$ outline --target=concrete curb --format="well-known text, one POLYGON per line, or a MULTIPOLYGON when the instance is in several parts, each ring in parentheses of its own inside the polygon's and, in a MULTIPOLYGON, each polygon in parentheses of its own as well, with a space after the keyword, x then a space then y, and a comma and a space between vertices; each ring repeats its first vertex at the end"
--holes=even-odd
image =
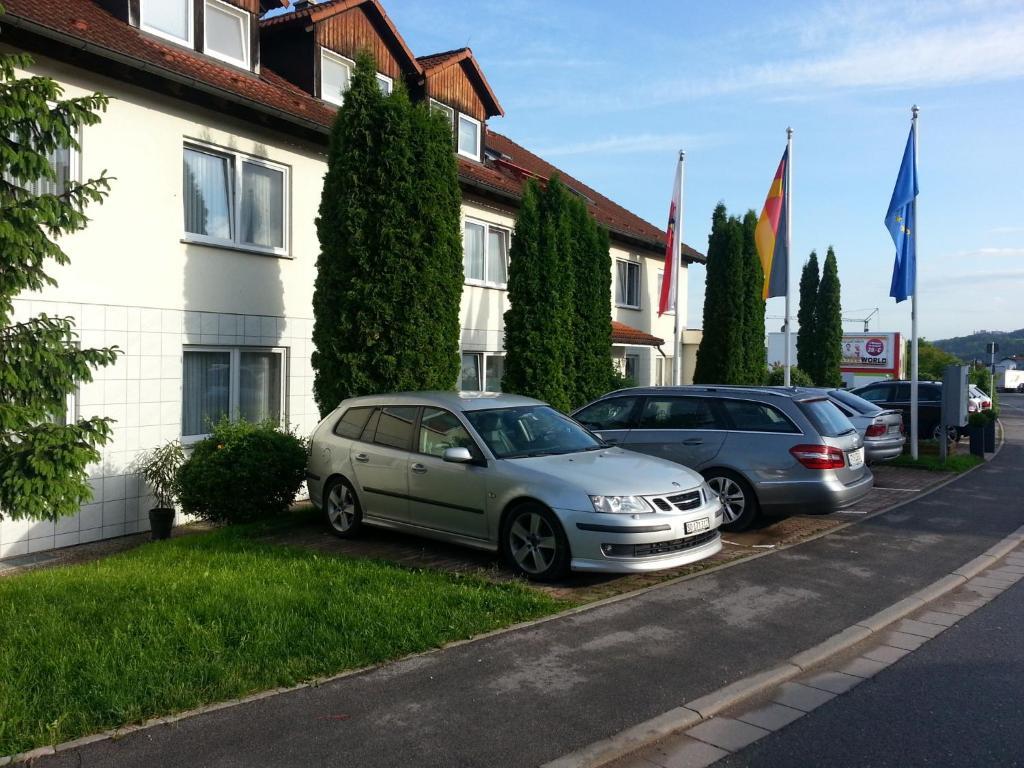
POLYGON ((795 655, 786 662, 769 670, 747 677, 629 729, 545 764, 540 768, 597 768, 655 743, 666 737, 683 731, 694 725, 692 715, 696 712, 701 720, 707 720, 723 710, 763 693, 802 674, 810 668, 880 632, 912 613, 966 583, 968 579, 993 565, 1024 542, 1023 525, 977 558, 895 604, 847 628, 813 647, 795 655), (642 741, 644 733, 652 734, 642 741))
MULTIPOLYGON (((132 733, 275 696, 318 686, 415 658, 428 656, 457 647, 575 615, 674 585, 817 540, 924 498, 986 465, 987 461, 951 477, 918 494, 885 508, 775 549, 761 551, 636 590, 595 601, 547 616, 505 627, 380 664, 349 670, 286 687, 281 687, 207 705, 84 736, 54 745, 42 746, 30 751, 0 757, 1 767, 83 747, 99 741, 118 739, 132 733)), ((688 727, 754 694, 795 677, 814 659, 820 660, 865 639, 857 636, 865 630, 862 622, 795 656, 787 663, 736 682, 687 704, 547 764, 541 768, 570 768, 574 766, 599 766, 688 727), (602 758, 597 762, 559 762, 589 751, 598 756, 605 750, 611 753, 630 741, 634 745, 610 758, 602 758), (685 722, 689 712, 698 719, 692 723, 685 722), (645 729, 657 737, 643 740, 645 729), (751 686, 761 686, 751 693, 751 686)), ((1002 547, 1005 540, 954 572, 957 576, 970 566, 976 568, 964 581, 984 569, 996 559, 992 553, 1002 547), (986 564, 971 565, 984 559, 986 564)), ((1000 453, 1005 443, 1004 430, 992 458, 1000 453)), ((914 606, 891 620, 898 620, 925 602, 916 601, 914 606)), ((1012 535, 1024 540, 1024 526, 1012 535)))

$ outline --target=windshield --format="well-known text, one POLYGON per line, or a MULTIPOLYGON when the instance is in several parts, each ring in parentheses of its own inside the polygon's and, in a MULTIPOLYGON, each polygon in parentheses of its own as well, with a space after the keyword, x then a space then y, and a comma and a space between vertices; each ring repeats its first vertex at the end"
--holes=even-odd
POLYGON ((798 405, 817 430, 822 437, 837 437, 856 431, 847 417, 832 403, 826 399, 802 401, 798 405))
POLYGON ((840 402, 857 412, 865 415, 869 415, 877 413, 882 410, 879 406, 857 395, 847 391, 841 390, 832 390, 828 393, 831 398, 840 402))
POLYGON ((549 406, 537 406, 469 411, 465 415, 496 458, 517 458, 548 455, 564 454, 601 449, 604 445, 579 425, 549 406))

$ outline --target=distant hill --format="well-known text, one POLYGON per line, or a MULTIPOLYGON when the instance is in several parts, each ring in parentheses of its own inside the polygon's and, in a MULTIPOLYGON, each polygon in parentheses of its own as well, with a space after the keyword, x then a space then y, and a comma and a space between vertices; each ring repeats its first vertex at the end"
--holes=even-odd
POLYGON ((999 345, 999 350, 996 355, 996 359, 1016 355, 1024 355, 1024 328, 1009 332, 991 331, 980 331, 968 336, 932 341, 937 347, 953 354, 965 362, 976 360, 988 361, 989 357, 985 352, 986 344, 993 341, 999 345))

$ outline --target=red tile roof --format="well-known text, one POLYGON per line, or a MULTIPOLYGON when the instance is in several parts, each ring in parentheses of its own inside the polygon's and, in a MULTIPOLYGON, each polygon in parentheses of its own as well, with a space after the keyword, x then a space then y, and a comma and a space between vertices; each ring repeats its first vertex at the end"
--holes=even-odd
MULTIPOLYGON (((147 34, 119 20, 90 0, 2 0, 7 12, 0 20, 0 26, 23 27, 58 39, 71 38, 86 43, 88 50, 99 55, 124 61, 145 70, 212 90, 229 99, 245 102, 264 111, 280 111, 283 117, 311 123, 324 133, 332 125, 336 112, 335 108, 316 98, 264 67, 258 75, 223 64, 207 56, 147 34)), ((531 176, 546 179, 557 173, 567 185, 588 199, 595 218, 613 233, 637 240, 652 250, 661 250, 665 237, 664 232, 501 134, 487 130, 486 147, 502 154, 497 163, 480 163, 459 157, 459 174, 464 183, 488 188, 515 198, 521 197, 524 182, 531 176)), ((285 15, 332 13, 342 6, 346 8, 369 2, 384 13, 377 0, 333 0, 285 15)), ((686 245, 684 254, 691 260, 703 262, 705 256, 686 245)), ((441 57, 464 56, 468 48, 423 58, 428 61, 441 57)))
POLYGON ((666 342, 662 339, 620 322, 612 320, 612 344, 618 344, 652 346, 661 346, 666 342))

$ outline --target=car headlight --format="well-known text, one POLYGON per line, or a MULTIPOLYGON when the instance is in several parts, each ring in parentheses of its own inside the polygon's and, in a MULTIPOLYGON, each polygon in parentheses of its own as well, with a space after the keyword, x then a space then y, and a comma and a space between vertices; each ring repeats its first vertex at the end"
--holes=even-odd
POLYGON ((612 496, 590 495, 590 499, 596 512, 619 514, 627 514, 646 513, 653 510, 645 500, 637 496, 612 496))

